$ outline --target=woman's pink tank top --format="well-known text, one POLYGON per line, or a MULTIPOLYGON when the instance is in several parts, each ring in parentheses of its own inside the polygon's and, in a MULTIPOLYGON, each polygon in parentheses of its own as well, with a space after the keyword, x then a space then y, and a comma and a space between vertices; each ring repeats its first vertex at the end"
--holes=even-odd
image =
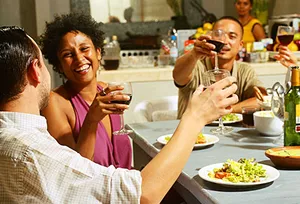
MULTIPOLYGON (((131 146, 128 135, 114 136, 114 134, 110 140, 108 135, 102 122, 100 120, 98 127, 96 135, 96 139, 94 155, 94 162, 107 167, 108 166, 112 165, 116 167, 131 169, 132 155, 132 151, 131 146)), ((69 90, 71 93, 71 102, 73 106, 76 116, 75 128, 73 131, 73 135, 76 142, 77 142, 80 130, 82 126, 87 113, 89 109, 89 105, 86 102, 80 95, 75 93, 71 90, 69 90)), ((109 116, 112 128, 112 132, 120 129, 120 116, 112 114, 109 116)), ((100 91, 103 89, 99 84, 96 90, 100 91)))

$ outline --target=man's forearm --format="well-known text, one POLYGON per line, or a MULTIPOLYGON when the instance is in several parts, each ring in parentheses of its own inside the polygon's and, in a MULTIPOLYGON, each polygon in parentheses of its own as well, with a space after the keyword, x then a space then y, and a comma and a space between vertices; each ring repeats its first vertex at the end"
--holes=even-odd
POLYGON ((143 180, 142 185, 142 194, 141 203, 159 203, 165 194, 176 180, 181 172, 184 166, 187 161, 195 143, 198 134, 201 130, 205 124, 203 121, 196 120, 192 117, 188 116, 181 120, 172 138, 164 148, 160 152, 157 156, 153 158, 145 168, 141 172, 143 180), (187 133, 188 137, 182 137, 187 133), (162 185, 157 185, 159 183, 162 185))
POLYGON ((242 113, 242 107, 248 106, 255 107, 259 108, 259 105, 256 99, 256 97, 252 97, 252 98, 247 99, 236 104, 232 106, 233 110, 232 112, 237 113, 242 113))
POLYGON ((199 58, 196 54, 194 50, 191 50, 191 51, 185 54, 179 58, 177 59, 173 72, 173 77, 175 82, 179 85, 185 85, 190 81, 192 77, 192 73, 197 61, 199 58))

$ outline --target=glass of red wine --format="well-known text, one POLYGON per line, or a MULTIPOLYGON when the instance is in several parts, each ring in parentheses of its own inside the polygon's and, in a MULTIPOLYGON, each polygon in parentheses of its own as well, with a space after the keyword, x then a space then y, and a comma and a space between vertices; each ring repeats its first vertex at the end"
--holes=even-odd
POLYGON ((277 37, 280 44, 284 46, 287 46, 293 41, 294 35, 295 32, 294 27, 288 26, 278 26, 277 33, 277 37))
MULTIPOLYGON (((120 94, 127 95, 131 98, 127 101, 121 100, 110 101, 112 102, 110 103, 123 104, 129 105, 132 99, 132 86, 130 82, 111 82, 107 85, 110 86, 123 86, 123 90, 119 90, 115 92, 120 94)), ((125 135, 133 132, 131 131, 133 130, 129 130, 125 129, 124 122, 124 118, 123 114, 120 115, 121 125, 120 130, 116 131, 113 132, 113 135, 125 135)))
POLYGON ((223 30, 217 29, 219 30, 214 30, 209 32, 208 34, 211 35, 212 39, 211 40, 207 40, 207 42, 208 42, 215 45, 215 47, 214 51, 216 52, 215 59, 215 69, 218 69, 218 58, 217 56, 220 51, 221 51, 225 44, 225 42, 224 44, 226 38, 225 33, 223 30))
MULTIPOLYGON (((205 86, 203 87, 207 87, 222 79, 227 77, 230 76, 230 72, 228 70, 222 69, 215 69, 204 72, 202 79, 202 84, 205 86)), ((215 134, 222 135, 227 134, 233 131, 233 128, 228 126, 224 126, 223 121, 221 116, 219 119, 219 126, 216 128, 212 128, 210 131, 215 134)))
MULTIPOLYGON (((280 45, 284 46, 288 46, 293 40, 295 31, 294 27, 288 26, 278 26, 277 31, 277 38, 280 44, 280 45)), ((283 64, 285 63, 285 59, 281 57, 279 59, 283 64)))

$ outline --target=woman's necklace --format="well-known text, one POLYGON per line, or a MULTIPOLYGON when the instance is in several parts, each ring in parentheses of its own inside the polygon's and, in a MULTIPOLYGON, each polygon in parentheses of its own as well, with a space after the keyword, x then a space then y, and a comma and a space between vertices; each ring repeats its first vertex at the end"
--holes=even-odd
POLYGON ((243 20, 242 19, 241 24, 244 26, 248 24, 252 18, 252 16, 248 16, 246 20, 247 21, 243 20))

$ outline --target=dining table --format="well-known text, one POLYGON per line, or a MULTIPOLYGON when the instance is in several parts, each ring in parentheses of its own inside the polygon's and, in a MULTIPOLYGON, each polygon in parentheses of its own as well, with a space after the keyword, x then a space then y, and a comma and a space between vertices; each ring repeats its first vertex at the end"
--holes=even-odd
MULTIPOLYGON (((253 128, 245 128, 240 123, 234 124, 234 131, 225 135, 218 135, 219 141, 210 145, 198 148, 194 148, 187 162, 173 187, 187 203, 195 204, 198 203, 206 204, 219 203, 231 204, 238 203, 249 203, 253 204, 262 203, 282 204, 289 203, 300 203, 300 171, 281 168, 276 167, 269 158, 265 156, 265 151, 271 148, 280 146, 277 142, 280 136, 263 136, 253 128), (199 170, 209 165, 226 162, 229 158, 236 161, 242 158, 248 159, 253 158, 260 164, 271 166, 278 170, 280 176, 275 180, 264 184, 254 183, 251 185, 245 186, 237 184, 229 185, 225 185, 204 180, 199 175, 199 170)), ((164 145, 156 140, 164 135, 172 135, 180 121, 178 120, 126 124, 126 128, 134 131, 130 134, 133 144, 134 166, 137 169, 142 169, 151 159, 157 155, 164 145)), ((210 135, 210 129, 215 126, 208 125, 203 128, 202 133, 205 135, 210 135)))

